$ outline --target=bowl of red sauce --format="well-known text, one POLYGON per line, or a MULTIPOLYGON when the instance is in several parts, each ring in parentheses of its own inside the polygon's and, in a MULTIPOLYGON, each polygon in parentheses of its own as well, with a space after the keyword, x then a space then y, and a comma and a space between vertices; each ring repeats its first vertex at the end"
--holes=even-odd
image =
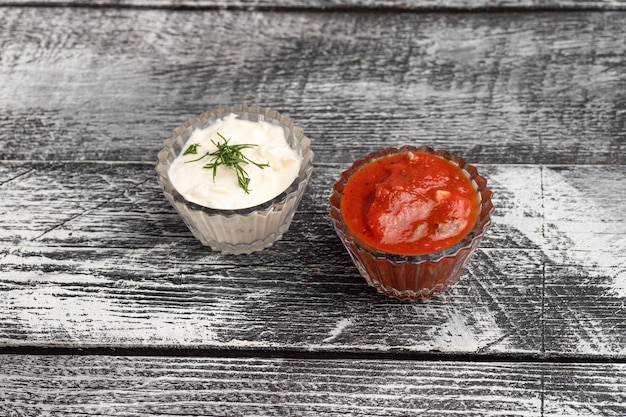
POLYGON ((493 210, 492 193, 487 187, 487 180, 462 158, 441 150, 435 150, 429 147, 404 146, 400 148, 388 148, 368 155, 343 172, 330 197, 330 216, 335 230, 361 274, 370 285, 383 294, 403 300, 424 299, 441 293, 457 282, 468 260, 479 244, 491 223, 490 215, 493 210))

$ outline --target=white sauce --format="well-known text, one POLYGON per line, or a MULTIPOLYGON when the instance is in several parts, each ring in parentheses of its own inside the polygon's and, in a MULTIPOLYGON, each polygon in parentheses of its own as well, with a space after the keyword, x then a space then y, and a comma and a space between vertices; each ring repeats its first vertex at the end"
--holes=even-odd
POLYGON ((172 163, 168 171, 169 179, 178 192, 187 200, 203 206, 215 209, 239 209, 251 207, 269 201, 287 189, 297 176, 303 159, 288 145, 283 128, 264 121, 256 122, 238 119, 236 114, 230 114, 204 129, 196 129, 186 143, 182 152, 172 163), (223 142, 218 133, 228 139, 229 145, 242 144, 250 144, 258 146, 241 150, 245 156, 256 163, 263 164, 269 163, 269 167, 260 168, 251 163, 241 165, 250 177, 249 194, 240 187, 235 170, 221 165, 217 167, 216 175, 213 180, 213 169, 202 168, 213 160, 210 156, 196 162, 189 162, 217 149, 212 140, 219 144, 223 142), (199 144, 196 154, 182 155, 191 144, 199 144))

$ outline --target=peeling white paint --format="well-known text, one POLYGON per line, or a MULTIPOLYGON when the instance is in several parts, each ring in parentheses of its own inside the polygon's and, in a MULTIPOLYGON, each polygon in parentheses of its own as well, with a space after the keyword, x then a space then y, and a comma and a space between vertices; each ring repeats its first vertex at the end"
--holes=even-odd
POLYGON ((141 310, 136 306, 126 309, 122 300, 112 300, 96 293, 93 297, 85 297, 84 292, 48 286, 37 286, 31 289, 13 291, 0 303, 7 310, 13 311, 15 321, 18 327, 27 328, 32 334, 44 334, 55 340, 63 340, 77 346, 83 346, 102 341, 109 343, 126 341, 131 333, 135 342, 140 344, 149 342, 161 344, 184 345, 192 343, 209 343, 217 339, 216 329, 225 323, 225 318, 211 317, 201 310, 194 311, 180 310, 175 314, 170 311, 160 311, 158 306, 148 306, 141 310))
POLYGON ((330 335, 327 338, 323 339, 323 342, 330 342, 334 340, 341 335, 344 330, 353 323, 351 319, 341 318, 336 324, 335 328, 334 328, 330 331, 330 335))
POLYGON ((613 278, 613 285, 610 290, 612 294, 620 298, 626 299, 626 269, 625 269, 617 272, 617 273, 613 278))

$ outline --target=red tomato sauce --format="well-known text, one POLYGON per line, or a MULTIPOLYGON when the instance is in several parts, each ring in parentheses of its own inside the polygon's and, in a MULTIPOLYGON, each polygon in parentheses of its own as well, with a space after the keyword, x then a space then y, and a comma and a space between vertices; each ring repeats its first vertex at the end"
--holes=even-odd
POLYGON ((419 152, 406 152, 375 160, 354 173, 346 185, 341 198, 341 212, 347 225, 357 238, 375 249, 390 253, 404 255, 420 255, 437 252, 456 244, 472 230, 479 216, 479 195, 471 181, 457 165, 438 156, 419 152))

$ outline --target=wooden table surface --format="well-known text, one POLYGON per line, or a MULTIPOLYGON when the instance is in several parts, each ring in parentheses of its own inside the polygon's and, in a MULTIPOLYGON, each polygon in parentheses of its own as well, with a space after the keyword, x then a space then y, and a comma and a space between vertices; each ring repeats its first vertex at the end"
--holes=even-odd
POLYGON ((626 2, 622 0, 288 0, 196 1, 190 0, 0 1, 0 416, 505 416, 626 416, 626 2), (494 193, 493 225, 456 286, 439 297, 412 303, 386 298, 365 284, 333 230, 328 215, 330 190, 342 170, 371 151, 405 144, 428 145, 461 155, 485 174, 494 193), (163 196, 153 168, 164 138, 187 118, 223 104, 260 104, 292 116, 312 140, 316 158, 312 179, 289 232, 272 248, 249 256, 221 255, 199 245, 163 196))

